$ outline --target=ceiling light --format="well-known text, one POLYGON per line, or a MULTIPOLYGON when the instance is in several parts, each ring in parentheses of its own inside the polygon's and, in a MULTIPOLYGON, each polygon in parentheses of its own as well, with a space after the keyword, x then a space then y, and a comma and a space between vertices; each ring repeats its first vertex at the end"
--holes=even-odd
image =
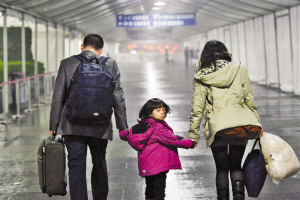
POLYGON ((166 4, 165 2, 155 2, 154 5, 157 6, 162 6, 166 4))
POLYGON ((145 10, 142 4, 140 7, 141 11, 143 11, 144 13, 145 10))
POLYGON ((158 7, 152 7, 152 10, 160 10, 162 8, 158 7))

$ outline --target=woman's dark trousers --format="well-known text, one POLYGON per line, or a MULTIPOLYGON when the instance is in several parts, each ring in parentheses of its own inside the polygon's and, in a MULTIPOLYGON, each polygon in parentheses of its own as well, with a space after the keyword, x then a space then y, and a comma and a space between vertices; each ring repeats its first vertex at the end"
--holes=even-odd
POLYGON ((108 193, 108 179, 106 162, 105 157, 108 140, 100 139, 91 137, 79 136, 64 136, 66 145, 68 152, 69 181, 69 184, 71 200, 88 200, 87 188, 86 175, 86 165, 87 149, 88 145, 90 150, 93 166, 91 176, 91 180, 93 199, 96 200, 106 200, 108 193))
POLYGON ((147 176, 145 177, 146 181, 146 189, 145 193, 146 199, 160 200, 164 200, 165 196, 166 180, 167 176, 167 172, 162 172, 162 173, 155 175, 151 176, 147 176))
POLYGON ((232 185, 233 196, 234 200, 242 200, 245 198, 244 189, 244 178, 243 173, 241 167, 241 163, 245 150, 245 146, 241 145, 228 145, 224 146, 211 147, 216 166, 217 171, 216 176, 216 183, 218 199, 225 200, 229 199, 229 183, 228 174, 230 170, 230 177, 232 185))

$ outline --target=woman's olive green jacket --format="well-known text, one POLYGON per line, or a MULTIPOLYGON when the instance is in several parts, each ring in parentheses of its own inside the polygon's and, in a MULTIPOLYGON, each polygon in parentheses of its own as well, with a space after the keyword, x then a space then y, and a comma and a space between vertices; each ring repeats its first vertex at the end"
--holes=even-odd
POLYGON ((206 140, 207 148, 211 145, 217 132, 224 129, 229 128, 246 125, 255 125, 261 127, 260 119, 255 105, 253 92, 248 74, 246 68, 237 63, 228 63, 226 66, 212 73, 204 74, 200 71, 195 75, 193 88, 192 107, 190 119, 190 129, 187 137, 198 144, 200 137, 200 123, 202 119, 204 136, 206 140))

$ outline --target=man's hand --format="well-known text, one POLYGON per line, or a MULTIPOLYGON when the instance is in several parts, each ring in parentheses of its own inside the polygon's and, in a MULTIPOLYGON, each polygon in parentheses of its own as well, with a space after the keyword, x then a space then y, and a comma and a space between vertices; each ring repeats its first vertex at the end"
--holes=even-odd
POLYGON ((53 136, 53 131, 51 130, 49 130, 50 134, 50 136, 53 136))

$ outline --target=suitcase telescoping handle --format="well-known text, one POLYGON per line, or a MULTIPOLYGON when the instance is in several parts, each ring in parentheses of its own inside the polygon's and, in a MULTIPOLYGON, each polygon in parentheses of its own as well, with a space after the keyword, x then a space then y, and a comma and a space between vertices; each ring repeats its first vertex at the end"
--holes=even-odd
POLYGON ((57 131, 53 131, 52 139, 50 140, 55 141, 56 135, 57 135, 57 131))

